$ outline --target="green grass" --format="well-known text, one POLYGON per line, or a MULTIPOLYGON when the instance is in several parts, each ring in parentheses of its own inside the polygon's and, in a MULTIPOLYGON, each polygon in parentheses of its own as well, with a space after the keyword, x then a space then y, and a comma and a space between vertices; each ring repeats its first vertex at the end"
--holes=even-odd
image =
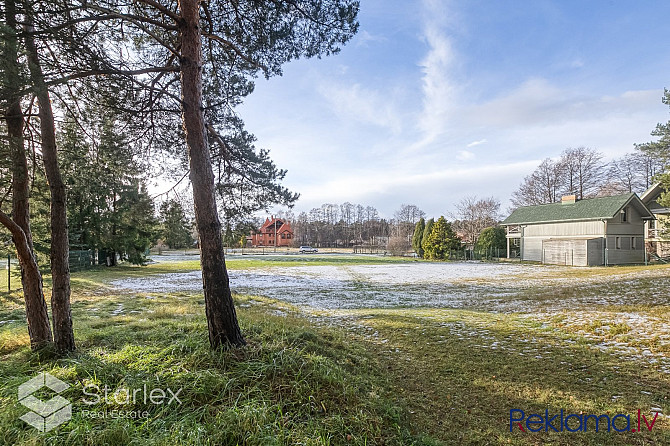
MULTIPOLYGON (((201 295, 180 293, 164 294, 80 296, 75 292, 72 305, 79 351, 70 357, 56 358, 48 352, 30 353, 24 322, 5 323, 0 329, 0 443, 15 445, 63 444, 68 445, 226 445, 431 444, 411 434, 403 408, 392 401, 388 391, 389 385, 375 359, 358 344, 350 344, 341 331, 315 327, 288 308, 261 298, 237 296, 242 327, 248 342, 248 347, 226 351, 209 351, 201 295), (41 435, 17 418, 27 411, 16 401, 17 386, 41 371, 46 371, 72 385, 63 395, 74 402, 72 421, 41 435), (111 405, 96 405, 94 409, 146 411, 149 415, 141 420, 118 419, 92 419, 84 416, 84 387, 93 384, 118 389, 162 388, 183 389, 179 395, 182 403, 165 406, 140 401, 127 405, 113 399, 111 405)), ((9 310, 16 317, 20 312, 20 303, 4 294, 1 318, 5 321, 9 310)), ((94 281, 91 277, 105 273, 77 273, 77 278, 94 281)))
POLYGON ((388 373, 400 402, 412 411, 411 422, 422 431, 448 444, 518 444, 593 445, 670 444, 670 424, 667 419, 658 420, 652 431, 635 434, 593 433, 535 433, 509 432, 509 409, 522 409, 527 413, 544 414, 546 408, 554 415, 564 409, 566 413, 609 414, 634 414, 639 407, 649 418, 651 407, 658 407, 670 414, 670 383, 666 374, 648 365, 623 361, 612 355, 594 350, 578 336, 557 332, 516 316, 457 310, 392 310, 358 310, 358 322, 371 328, 377 336, 361 338, 386 366, 388 373))
MULTIPOLYGON (((661 336, 636 340, 636 328, 615 316, 624 312, 667 319, 670 309, 667 302, 567 309, 544 316, 449 309, 398 308, 316 312, 255 296, 235 296, 238 314, 249 345, 242 349, 212 352, 208 349, 201 293, 128 293, 110 289, 105 285, 116 278, 192 270, 198 262, 105 268, 73 274, 73 312, 79 351, 69 358, 56 358, 48 353, 30 353, 20 294, 0 293, 0 321, 17 320, 0 325, 0 443, 30 445, 53 444, 137 445, 394 444, 633 445, 670 444, 670 419, 659 417, 652 432, 632 433, 509 432, 509 409, 521 409, 528 413, 559 412, 597 414, 635 414, 638 408, 649 416, 652 406, 670 415, 670 380, 659 364, 630 359, 596 348, 600 341, 621 341, 667 355, 668 344, 661 336), (83 386, 94 383, 130 389, 143 386, 181 388, 182 405, 165 407, 141 403, 132 406, 132 410, 147 410, 149 417, 140 421, 87 419, 82 416, 83 386), (41 435, 17 418, 27 411, 15 401, 17 386, 40 371, 47 371, 73 385, 64 395, 74 401, 72 422, 41 435), (575 326, 574 318, 586 311, 596 311, 596 317, 575 326)), ((534 302, 536 309, 555 292, 567 300, 633 289, 636 294, 654 296, 654 280, 642 276, 611 285, 532 287, 511 297, 534 302)), ((385 258, 336 259, 325 256, 228 260, 231 268, 260 268, 309 264, 347 265, 357 263, 404 261, 385 258)), ((577 278, 603 277, 604 270, 573 269, 577 278)), ((625 267, 615 273, 646 271, 640 267, 625 267)))

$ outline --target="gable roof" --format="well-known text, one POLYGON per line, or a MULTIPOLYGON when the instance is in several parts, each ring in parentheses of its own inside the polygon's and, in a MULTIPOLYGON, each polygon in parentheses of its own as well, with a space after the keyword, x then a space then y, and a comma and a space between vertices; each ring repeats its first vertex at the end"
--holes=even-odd
POLYGON ((660 195, 664 190, 660 182, 656 182, 639 197, 647 206, 651 201, 654 201, 659 198, 660 195))
POLYGON ((643 218, 653 218, 651 213, 635 193, 627 193, 627 194, 581 200, 571 203, 554 203, 542 205, 520 207, 502 222, 503 225, 572 221, 595 220, 611 219, 625 206, 632 202, 640 209, 643 218))
POLYGON ((263 233, 275 233, 275 224, 277 233, 288 232, 293 233, 289 221, 285 222, 282 220, 273 216, 272 215, 272 219, 266 218, 265 223, 261 227, 258 232, 263 233))

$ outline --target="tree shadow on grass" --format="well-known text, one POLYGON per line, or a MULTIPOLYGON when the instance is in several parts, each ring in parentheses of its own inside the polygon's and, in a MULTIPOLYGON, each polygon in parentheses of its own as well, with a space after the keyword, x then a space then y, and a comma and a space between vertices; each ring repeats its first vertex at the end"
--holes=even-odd
POLYGON ((403 353, 381 352, 403 402, 416 412, 415 421, 433 435, 450 444, 484 444, 501 443, 534 444, 670 444, 670 432, 667 420, 658 419, 653 431, 634 434, 600 433, 541 432, 535 433, 509 432, 509 410, 523 409, 527 415, 533 413, 544 414, 547 408, 552 416, 564 409, 565 413, 608 414, 637 414, 637 408, 649 417, 652 406, 668 409, 666 398, 670 391, 667 375, 655 371, 647 364, 622 360, 607 353, 596 352, 567 338, 554 338, 552 334, 513 325, 503 317, 500 321, 484 324, 493 315, 474 312, 460 312, 464 319, 452 318, 446 321, 418 319, 412 316, 385 314, 370 323, 382 336, 390 339, 384 348, 397 346, 403 353), (409 360, 397 359, 403 355, 409 355, 409 360), (418 321, 422 330, 416 329, 418 321))

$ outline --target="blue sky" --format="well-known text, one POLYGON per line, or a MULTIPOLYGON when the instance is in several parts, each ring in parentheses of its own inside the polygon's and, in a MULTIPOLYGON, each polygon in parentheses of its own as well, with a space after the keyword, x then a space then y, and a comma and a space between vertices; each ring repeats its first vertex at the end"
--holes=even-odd
POLYGON ((307 211, 324 203, 354 202, 377 207, 382 217, 390 217, 402 203, 416 204, 430 216, 448 215, 459 200, 468 195, 497 197, 506 209, 510 195, 543 158, 558 156, 565 148, 583 146, 599 149, 609 160, 632 150, 633 144, 648 141, 655 124, 669 119, 668 107, 660 103, 664 87, 670 87, 670 28, 665 21, 670 15, 670 2, 509 0, 414 1, 400 0, 361 0, 359 33, 338 55, 322 59, 300 60, 286 65, 282 78, 258 79, 255 91, 238 110, 248 129, 258 137, 257 146, 270 149, 273 160, 288 172, 284 184, 301 195, 294 211, 307 211))

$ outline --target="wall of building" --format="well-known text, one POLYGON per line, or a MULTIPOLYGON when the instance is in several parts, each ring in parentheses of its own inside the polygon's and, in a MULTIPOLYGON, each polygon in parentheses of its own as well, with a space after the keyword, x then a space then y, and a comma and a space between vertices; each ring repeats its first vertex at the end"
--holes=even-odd
POLYGON ((643 263, 645 258, 644 251, 644 239, 645 223, 636 209, 632 206, 628 206, 627 211, 627 221, 621 221, 621 214, 608 221, 607 228, 607 264, 615 264, 643 263))
POLYGON ((542 259, 543 263, 550 264, 578 266, 588 266, 587 255, 587 244, 588 240, 584 239, 550 239, 543 241, 542 250, 543 248, 542 259))
POLYGON ((524 260, 541 262, 543 258, 543 241, 551 239, 567 239, 572 240, 580 238, 585 239, 602 237, 604 234, 604 223, 601 221, 586 221, 582 222, 572 222, 552 223, 529 225, 524 226, 522 230, 522 259, 524 260))
POLYGON ((602 221, 591 221, 537 224, 524 226, 522 230, 522 260, 561 264, 588 265, 613 264, 622 264, 641 263, 645 262, 644 244, 645 223, 640 214, 633 206, 628 206, 625 221, 623 221, 620 214, 608 220, 606 224, 602 221), (606 239, 602 238, 607 230, 606 239), (593 239, 587 243, 587 239, 593 239))

